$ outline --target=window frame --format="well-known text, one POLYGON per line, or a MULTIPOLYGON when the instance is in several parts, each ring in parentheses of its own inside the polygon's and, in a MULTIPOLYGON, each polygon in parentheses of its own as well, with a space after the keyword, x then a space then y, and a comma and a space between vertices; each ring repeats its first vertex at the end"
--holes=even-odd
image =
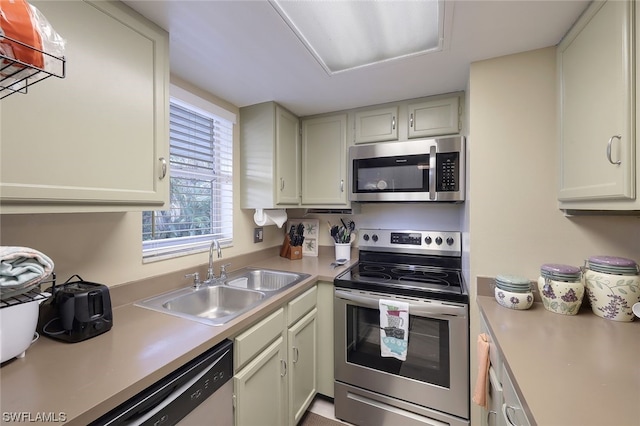
MULTIPOLYGON (((229 237, 218 238, 221 247, 233 247, 233 211, 234 207, 233 200, 236 189, 233 184, 234 162, 234 143, 233 136, 235 131, 236 115, 227 110, 175 85, 171 85, 170 101, 180 107, 211 118, 224 120, 228 123, 229 137, 228 143, 230 158, 231 175, 230 216, 229 237)), ((144 263, 184 256, 208 251, 211 244, 213 234, 202 235, 142 241, 142 259, 144 263)), ((212 221, 214 221, 216 214, 220 215, 221 210, 215 208, 216 196, 212 201, 212 221)), ((178 169, 172 168, 170 164, 170 180, 173 172, 177 177, 188 175, 178 169)), ((171 205, 167 205, 165 210, 169 210, 171 205)), ((141 239, 143 230, 141 228, 141 239)))

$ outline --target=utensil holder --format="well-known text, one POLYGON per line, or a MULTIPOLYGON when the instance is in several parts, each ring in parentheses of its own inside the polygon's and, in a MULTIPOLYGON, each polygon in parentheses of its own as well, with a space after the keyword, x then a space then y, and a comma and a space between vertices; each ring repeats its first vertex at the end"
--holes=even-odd
POLYGON ((351 248, 351 244, 349 243, 335 243, 335 252, 336 260, 341 259, 346 259, 347 261, 350 260, 351 248))

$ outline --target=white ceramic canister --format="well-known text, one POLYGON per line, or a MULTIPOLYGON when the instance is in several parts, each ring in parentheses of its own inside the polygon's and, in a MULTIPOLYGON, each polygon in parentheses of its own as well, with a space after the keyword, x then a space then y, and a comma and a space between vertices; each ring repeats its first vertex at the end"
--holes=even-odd
POLYGON ((632 309, 634 304, 640 302, 640 276, 637 263, 633 260, 610 256, 593 256, 586 261, 583 279, 587 295, 593 312, 600 317, 616 321, 631 321, 635 318, 632 309))
POLYGON ((584 286, 581 279, 581 271, 579 267, 560 264, 542 264, 540 271, 540 276, 537 283, 542 302, 544 307, 551 312, 567 315, 576 315, 581 307, 584 295, 584 286))
POLYGON ((533 295, 532 293, 529 279, 522 277, 510 275, 498 275, 495 279, 495 285, 494 294, 496 302, 506 308, 517 310, 525 310, 530 308, 533 303, 533 295))

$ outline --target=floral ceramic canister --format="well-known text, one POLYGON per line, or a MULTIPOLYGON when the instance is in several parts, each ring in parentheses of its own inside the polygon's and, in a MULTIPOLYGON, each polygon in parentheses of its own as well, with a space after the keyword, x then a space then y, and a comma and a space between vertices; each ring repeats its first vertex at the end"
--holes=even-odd
POLYGON ((581 272, 580 268, 568 265, 556 264, 545 264, 541 266, 540 276, 538 279, 538 288, 544 308, 552 312, 567 315, 576 315, 580 309, 583 299, 585 290, 581 278, 581 272))
POLYGON ((592 310, 595 314, 603 318, 618 321, 632 321, 634 317, 632 307, 635 303, 640 302, 640 277, 637 263, 632 260, 618 257, 606 256, 592 256, 586 263, 583 277, 587 295, 591 304, 592 310))

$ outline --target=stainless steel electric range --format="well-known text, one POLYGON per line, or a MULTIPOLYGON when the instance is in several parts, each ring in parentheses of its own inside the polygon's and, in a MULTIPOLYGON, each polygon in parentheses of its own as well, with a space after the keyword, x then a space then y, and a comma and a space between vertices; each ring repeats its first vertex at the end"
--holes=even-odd
POLYGON ((425 231, 374 229, 362 229, 358 231, 359 247, 359 262, 335 278, 334 320, 335 334, 335 409, 336 417, 357 425, 437 424, 468 425, 470 414, 469 391, 469 297, 461 270, 462 245, 460 232, 425 231), (408 307, 408 317, 405 360, 380 355, 382 342, 379 301, 400 302, 408 307))

